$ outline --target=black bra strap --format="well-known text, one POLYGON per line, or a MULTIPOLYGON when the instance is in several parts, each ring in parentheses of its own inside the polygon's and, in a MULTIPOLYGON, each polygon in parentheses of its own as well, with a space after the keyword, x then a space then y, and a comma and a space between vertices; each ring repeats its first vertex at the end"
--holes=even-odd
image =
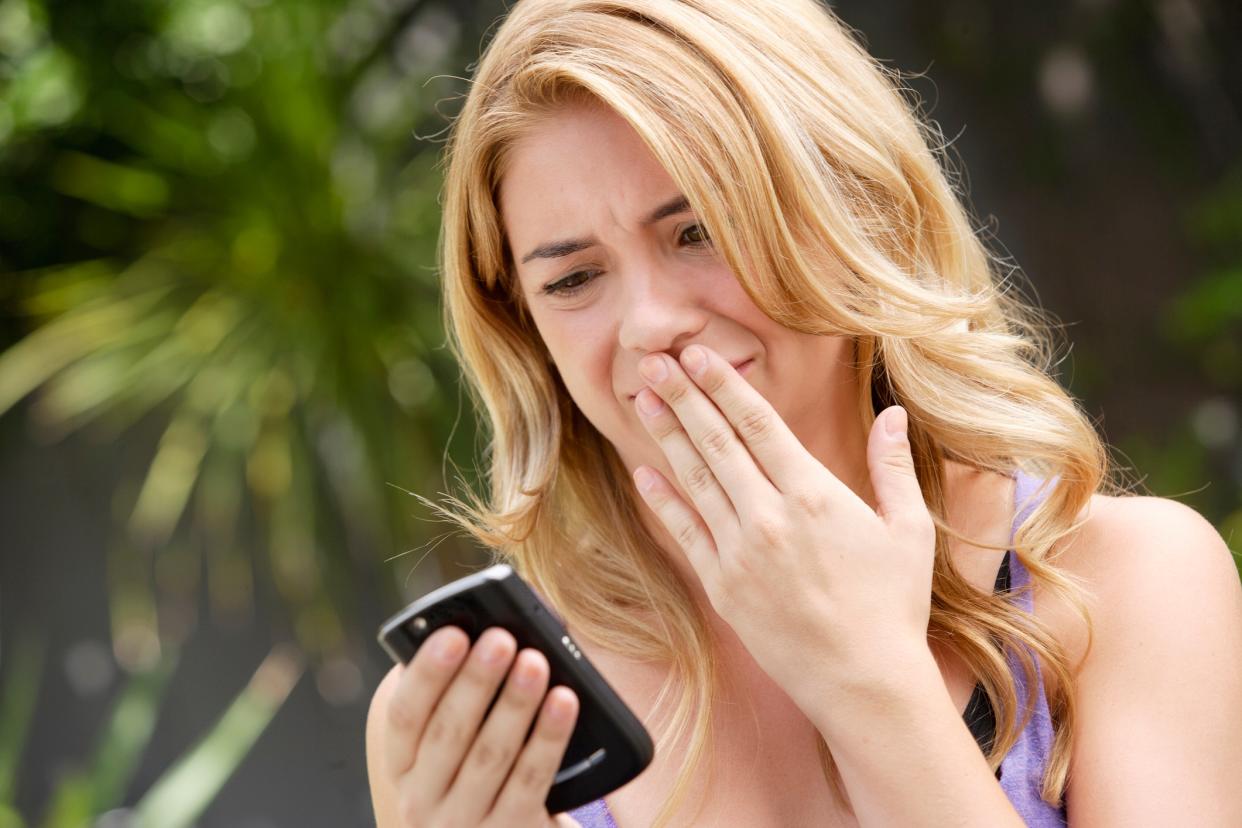
MULTIPOLYGON (((964 720, 983 753, 987 754, 992 748, 996 727, 994 710, 981 683, 977 682, 963 715, 964 720)), ((998 594, 1008 592, 1011 584, 1010 565, 1011 551, 1006 551, 995 579, 994 592, 998 594)), ((1000 779, 1000 767, 996 775, 1000 779)))
POLYGON ((994 588, 994 592, 998 594, 1010 591, 1010 559, 1013 552, 1007 551, 1004 555, 995 580, 994 588))
POLYGON ((986 754, 991 750, 995 732, 995 718, 993 708, 982 684, 976 684, 963 716, 968 728, 982 751, 986 754))

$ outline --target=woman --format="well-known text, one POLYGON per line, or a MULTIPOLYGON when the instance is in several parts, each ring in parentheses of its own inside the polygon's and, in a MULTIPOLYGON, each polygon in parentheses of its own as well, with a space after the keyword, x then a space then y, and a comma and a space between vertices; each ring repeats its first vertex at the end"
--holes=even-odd
POLYGON ((520 0, 488 46, 449 144, 441 253, 448 325, 463 367, 492 426, 490 499, 460 506, 458 520, 558 606, 583 650, 656 736, 656 760, 637 780, 582 810, 549 817, 542 804, 572 730, 577 701, 566 687, 547 690, 547 661, 492 629, 472 649, 460 629, 440 630, 407 668, 394 670, 377 690, 368 723, 368 758, 378 825, 946 825, 1242 824, 1242 588, 1222 538, 1196 513, 1170 500, 1120 496, 1093 427, 1048 374, 1049 356, 1036 316, 1007 291, 928 144, 934 142, 891 80, 828 11, 809 0, 520 0), (500 702, 484 722, 488 700, 503 685, 500 702))

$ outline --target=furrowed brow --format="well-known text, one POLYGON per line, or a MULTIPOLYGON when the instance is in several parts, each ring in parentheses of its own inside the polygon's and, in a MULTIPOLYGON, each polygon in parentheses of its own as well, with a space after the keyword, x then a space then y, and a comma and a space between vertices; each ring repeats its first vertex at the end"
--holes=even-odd
MULTIPOLYGON (((590 247, 598 243, 592 236, 547 243, 540 245, 529 252, 520 260, 524 264, 534 259, 550 259, 561 258, 590 247)), ((690 211, 691 207, 688 200, 681 194, 654 209, 640 224, 648 226, 670 216, 690 211)))

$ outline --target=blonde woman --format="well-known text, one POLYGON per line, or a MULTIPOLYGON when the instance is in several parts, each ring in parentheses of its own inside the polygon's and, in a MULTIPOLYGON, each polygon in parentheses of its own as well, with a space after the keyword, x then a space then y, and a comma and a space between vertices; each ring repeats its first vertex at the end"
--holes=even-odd
POLYGON ((919 121, 894 81, 815 0, 519 0, 488 46, 448 145, 441 254, 448 324, 460 362, 490 425, 490 492, 452 514, 559 607, 583 650, 656 736, 656 760, 634 782, 575 812, 551 816, 542 805, 572 730, 577 701, 567 688, 547 688, 547 660, 494 628, 473 646, 459 629, 440 630, 407 668, 395 669, 377 689, 367 727, 368 766, 379 826, 824 826, 847 825, 1242 825, 1242 592, 1230 553, 1208 522, 1177 502, 1122 494, 1089 421, 1048 374, 1050 357, 1037 317, 1008 291, 938 161, 935 135, 919 121))

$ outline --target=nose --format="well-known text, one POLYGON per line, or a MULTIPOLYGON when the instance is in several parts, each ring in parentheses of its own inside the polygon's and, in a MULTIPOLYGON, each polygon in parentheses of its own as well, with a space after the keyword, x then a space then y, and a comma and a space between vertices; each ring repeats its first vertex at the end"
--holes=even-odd
POLYGON ((675 273, 655 267, 648 267, 626 280, 618 335, 620 347, 641 356, 649 352, 666 351, 676 356, 683 345, 694 340, 707 324, 709 314, 694 287, 692 275, 675 273))

